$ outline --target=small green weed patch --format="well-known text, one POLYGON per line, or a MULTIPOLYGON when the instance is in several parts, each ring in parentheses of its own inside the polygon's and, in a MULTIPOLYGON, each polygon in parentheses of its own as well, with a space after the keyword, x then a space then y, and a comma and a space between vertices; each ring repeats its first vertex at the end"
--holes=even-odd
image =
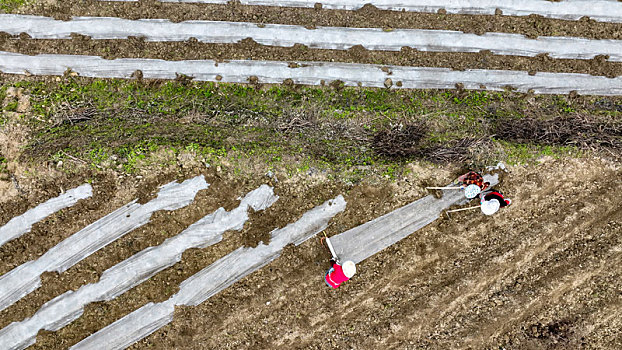
POLYGON ((9 13, 18 9, 27 2, 25 1, 27 0, 0 0, 0 11, 4 13, 9 13))
POLYGON ((503 141, 498 141, 505 155, 505 161, 509 164, 513 165, 520 164, 529 164, 534 162, 543 156, 547 156, 556 159, 564 157, 580 157, 583 153, 579 148, 571 146, 559 146, 539 145, 529 144, 511 143, 503 141))
POLYGON ((0 173, 5 173, 7 169, 7 160, 3 157, 5 156, 0 155, 0 173))

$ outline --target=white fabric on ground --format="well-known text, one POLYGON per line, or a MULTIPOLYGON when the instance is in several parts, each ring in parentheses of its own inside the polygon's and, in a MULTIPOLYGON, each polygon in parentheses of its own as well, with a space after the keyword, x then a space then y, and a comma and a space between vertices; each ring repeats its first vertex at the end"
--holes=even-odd
POLYGON ((186 206, 192 202, 197 192, 209 186, 202 175, 185 181, 181 184, 174 182, 162 186, 156 198, 144 204, 139 204, 134 201, 118 209, 93 223, 59 243, 36 260, 29 261, 19 266, 0 277, 0 311, 11 305, 40 286, 40 275, 47 271, 63 272, 72 266, 98 250, 135 229, 149 222, 151 216, 155 211, 164 210, 174 210, 186 206))
MULTIPOLYGON (((434 221, 439 217, 442 211, 453 205, 466 203, 468 201, 464 196, 462 191, 450 190, 443 190, 443 195, 440 199, 430 195, 406 205, 385 215, 329 238, 337 254, 342 261, 351 260, 358 263, 403 239, 421 228, 434 221)), ((485 175, 484 180, 490 182, 492 187, 498 183, 498 175, 485 175)))
MULTIPOLYGON (((449 14, 495 15, 497 9, 501 10, 504 15, 517 16, 524 16, 535 14, 548 18, 553 18, 571 20, 577 20, 585 16, 597 21, 618 23, 622 22, 622 4, 616 0, 566 0, 559 2, 555 2, 548 0, 408 0, 369 0, 363 1, 355 0, 244 0, 236 0, 243 5, 274 6, 291 7, 314 8, 316 3, 320 3, 324 9, 355 10, 362 8, 366 4, 370 4, 382 10, 436 13, 440 10, 444 10, 449 14)), ((230 0, 160 0, 164 2, 178 2, 197 3, 226 4, 230 0)))
POLYGON ((12 219, 0 228, 0 246, 11 240, 17 238, 31 230, 32 225, 42 220, 52 214, 60 210, 74 205, 78 200, 87 198, 92 196, 92 187, 88 183, 75 188, 71 189, 64 193, 41 204, 34 208, 30 209, 23 214, 12 219))
POLYGON ((255 77, 258 83, 281 83, 290 78, 295 84, 312 85, 320 85, 339 80, 347 86, 359 86, 384 88, 388 86, 415 89, 454 89, 457 84, 461 84, 465 89, 502 91, 508 88, 521 92, 531 91, 537 94, 566 94, 574 91, 583 95, 622 95, 622 76, 614 78, 573 73, 538 73, 531 75, 522 71, 486 70, 471 69, 463 71, 455 71, 445 68, 431 68, 343 63, 315 62, 298 62, 294 68, 292 62, 236 60, 221 62, 206 60, 167 61, 156 59, 124 59, 106 60, 96 56, 54 55, 45 54, 33 56, 4 52, 0 52, 0 71, 11 74, 62 75, 69 69, 82 76, 104 78, 129 78, 139 69, 145 79, 175 79, 180 73, 201 81, 215 81, 237 83, 244 83, 255 77))
POLYGON ((609 55, 609 61, 622 62, 622 40, 601 40, 567 37, 540 37, 532 40, 520 34, 498 33, 487 33, 480 35, 444 30, 398 29, 387 31, 380 28, 317 27, 311 30, 302 26, 274 24, 264 24, 260 27, 253 23, 214 21, 188 21, 176 23, 162 19, 151 19, 131 20, 119 18, 99 17, 76 17, 69 21, 56 20, 48 17, 8 14, 0 14, 0 30, 13 35, 26 33, 35 39, 70 39, 72 33, 88 36, 92 39, 126 39, 131 36, 144 37, 146 41, 185 41, 195 37, 199 42, 214 43, 236 43, 249 37, 260 44, 283 47, 290 47, 296 44, 302 44, 312 48, 345 50, 359 44, 370 50, 400 51, 404 47, 411 47, 421 51, 444 52, 477 52, 488 50, 495 54, 533 57, 539 54, 547 54, 552 58, 575 59, 592 59, 598 55, 609 55))

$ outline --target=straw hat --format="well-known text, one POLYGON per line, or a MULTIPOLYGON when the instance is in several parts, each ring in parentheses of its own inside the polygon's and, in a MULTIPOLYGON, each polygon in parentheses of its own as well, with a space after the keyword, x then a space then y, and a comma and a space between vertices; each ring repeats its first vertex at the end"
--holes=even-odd
POLYGON ((352 261, 345 261, 342 266, 343 271, 345 276, 349 278, 351 278, 356 272, 356 267, 354 262, 352 261))
POLYGON ((481 189, 478 185, 474 184, 470 184, 464 189, 465 193, 464 193, 466 198, 470 199, 474 198, 479 194, 481 193, 481 189))
POLYGON ((492 215, 498 211, 500 207, 500 202, 496 199, 490 199, 492 200, 482 202, 481 207, 481 211, 486 215, 492 215))

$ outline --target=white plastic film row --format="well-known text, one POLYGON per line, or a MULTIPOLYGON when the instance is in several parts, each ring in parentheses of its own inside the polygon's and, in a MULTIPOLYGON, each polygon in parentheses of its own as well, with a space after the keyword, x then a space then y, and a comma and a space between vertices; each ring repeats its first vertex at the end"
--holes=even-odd
POLYGON ((532 75, 523 71, 469 69, 464 71, 456 71, 445 68, 414 67, 322 62, 293 62, 234 60, 223 62, 218 62, 211 60, 196 60, 168 61, 156 59, 122 59, 108 60, 95 56, 58 55, 44 54, 33 56, 4 52, 0 52, 0 71, 8 74, 63 75, 68 69, 82 76, 98 78, 131 78, 136 71, 140 70, 145 79, 175 79, 180 73, 200 81, 239 83, 253 82, 271 84, 280 84, 287 80, 296 84, 311 85, 320 85, 339 80, 347 86, 382 87, 417 89, 453 89, 460 83, 464 89, 501 91, 508 89, 539 94, 566 94, 573 91, 583 95, 622 95, 622 77, 610 78, 577 73, 555 73, 539 72, 532 75))
POLYGON ((0 246, 11 240, 15 239, 30 231, 34 224, 42 220, 50 215, 63 209, 74 205, 81 199, 85 199, 92 196, 92 188, 88 183, 72 189, 39 205, 34 208, 30 209, 23 214, 13 218, 0 228, 0 246))
POLYGON ((150 303, 111 324, 73 346, 72 350, 83 349, 104 350, 123 349, 145 337, 172 321, 176 305, 196 306, 253 272, 257 270, 279 257, 283 248, 289 244, 298 245, 325 229, 332 217, 344 210, 346 205, 344 198, 340 195, 307 212, 297 221, 281 229, 273 230, 269 244, 261 243, 255 248, 241 247, 205 268, 181 283, 179 292, 163 303, 150 303))
POLYGON ((120 208, 91 224, 69 237, 52 248, 36 260, 29 261, 0 276, 0 310, 3 310, 39 287, 41 282, 40 275, 47 271, 63 272, 100 249, 135 229, 148 223, 153 213, 159 210, 173 210, 181 208, 191 203, 198 191, 205 189, 209 186, 202 175, 185 181, 180 184, 172 182, 161 187, 156 198, 144 204, 140 204, 134 201, 120 208))
POLYGON ((346 50, 358 44, 370 50, 399 51, 404 47, 410 47, 420 51, 441 52, 477 52, 488 50, 495 54, 533 57, 539 54, 548 54, 551 58, 570 59, 591 59, 598 55, 608 55, 610 61, 622 62, 622 40, 601 40, 567 37, 541 37, 531 39, 519 34, 497 33, 487 33, 483 35, 470 34, 458 31, 407 29, 395 29, 388 31, 377 28, 319 27, 312 29, 294 25, 266 24, 257 25, 253 23, 209 21, 190 21, 175 23, 165 19, 151 19, 131 20, 118 18, 96 17, 77 17, 69 21, 62 21, 46 17, 23 15, 0 15, 0 31, 15 35, 26 33, 35 39, 70 39, 72 33, 88 36, 94 39, 126 39, 131 36, 136 37, 144 37, 146 41, 158 42, 162 41, 175 42, 185 41, 192 38, 205 43, 224 43, 231 44, 249 38, 260 44, 281 47, 291 47, 298 43, 312 48, 346 50))
MULTIPOLYGON (((443 10, 450 14, 489 15, 494 15, 499 9, 504 15, 515 16, 527 16, 533 14, 555 19, 576 20, 586 16, 597 21, 618 23, 622 23, 622 4, 616 0, 567 0, 559 2, 544 0, 397 0, 370 0, 366 1, 350 0, 249 0, 235 0, 244 5, 313 8, 320 3, 324 9, 339 10, 358 10, 368 3, 382 10, 434 13, 443 10)), ((159 0, 163 2, 180 3, 227 4, 230 0, 159 0)), ((137 0, 99 0, 103 1, 139 1, 137 0)))

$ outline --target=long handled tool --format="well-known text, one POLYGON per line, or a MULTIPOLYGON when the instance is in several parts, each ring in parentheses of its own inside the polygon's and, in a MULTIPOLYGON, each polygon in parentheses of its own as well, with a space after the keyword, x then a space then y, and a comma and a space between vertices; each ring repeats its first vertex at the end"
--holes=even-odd
POLYGON ((450 213, 458 212, 463 211, 475 209, 480 208, 480 205, 475 206, 469 207, 457 209, 446 211, 445 213, 449 219, 451 218, 449 214, 450 213))
POLYGON ((478 206, 475 206, 463 208, 447 211, 447 213, 451 213, 456 212, 469 210, 473 209, 480 208, 480 205, 476 205, 478 206))
POLYGON ((458 187, 426 187, 426 189, 440 190, 464 190, 464 194, 467 199, 471 199, 476 197, 477 195, 481 193, 481 188, 477 185, 475 184, 471 184, 465 187, 460 186, 458 187))
POLYGON ((334 261, 338 263, 339 263, 339 259, 330 240, 326 235, 324 232, 326 243, 330 251, 334 261))

